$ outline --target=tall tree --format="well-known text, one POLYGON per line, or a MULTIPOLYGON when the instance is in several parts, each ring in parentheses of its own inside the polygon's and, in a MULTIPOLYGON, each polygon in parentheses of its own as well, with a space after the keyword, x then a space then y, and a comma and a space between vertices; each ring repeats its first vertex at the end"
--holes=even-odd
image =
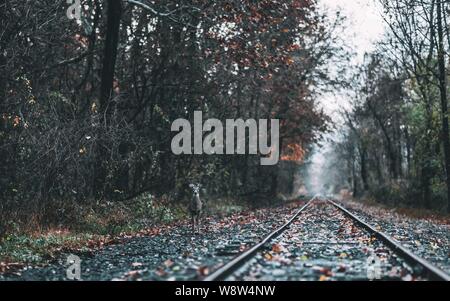
POLYGON ((102 65, 100 95, 100 111, 105 112, 109 103, 110 98, 112 97, 113 87, 119 40, 120 28, 122 13, 122 0, 107 0, 107 15, 106 34, 104 46, 102 65))
POLYGON ((448 106, 447 91, 448 87, 447 84, 446 55, 446 50, 444 46, 444 31, 443 14, 442 10, 443 6, 443 1, 438 1, 437 6, 437 33, 438 39, 437 38, 438 63, 438 75, 441 107, 442 129, 442 138, 443 142, 445 166, 447 189, 447 197, 448 201, 447 210, 450 214, 450 138, 449 125, 448 106))

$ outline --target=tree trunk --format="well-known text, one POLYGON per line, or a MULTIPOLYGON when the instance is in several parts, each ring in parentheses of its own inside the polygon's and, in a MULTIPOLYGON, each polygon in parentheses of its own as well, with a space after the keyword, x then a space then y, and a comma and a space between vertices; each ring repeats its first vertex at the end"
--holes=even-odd
MULTIPOLYGON (((121 0, 107 0, 107 25, 101 76, 100 99, 100 112, 102 119, 105 115, 106 120, 105 121, 108 126, 110 120, 107 116, 111 115, 107 112, 109 106, 110 98, 112 94, 115 69, 116 64, 117 52, 122 11, 122 5, 121 0)), ((105 184, 106 174, 106 170, 103 160, 107 151, 100 142, 97 144, 96 151, 96 166, 94 172, 94 182, 93 192, 97 198, 102 196, 105 184)), ((113 108, 109 108, 110 113, 113 108)), ((101 137, 97 140, 101 142, 101 137)), ((101 131, 98 135, 102 135, 101 131)))
POLYGON ((389 169, 391 176, 392 179, 397 180, 398 178, 397 165, 397 161, 396 152, 394 148, 392 140, 387 129, 378 113, 376 111, 374 107, 369 103, 369 108, 371 111, 374 118, 377 122, 378 123, 383 134, 385 138, 386 147, 386 151, 388 155, 389 159, 389 169))
POLYGON ((428 155, 422 160, 421 175, 422 196, 425 208, 427 209, 431 209, 431 200, 430 196, 431 192, 430 187, 431 176, 430 169, 430 164, 429 160, 428 155))
MULTIPOLYGON (((276 165, 271 167, 272 170, 271 193, 274 196, 276 196, 278 192, 278 184, 279 186, 278 180, 279 170, 279 166, 278 164, 276 165)), ((282 156, 283 146, 283 140, 284 139, 280 138, 279 151, 279 156, 282 156)))
POLYGON ((101 75, 100 104, 100 111, 104 112, 108 106, 109 100, 112 94, 114 77, 116 62, 120 28, 122 12, 122 5, 121 0, 107 0, 107 21, 106 36, 104 48, 104 52, 101 75))
POLYGON ((408 127, 406 126, 405 125, 404 132, 406 147, 406 157, 407 165, 406 172, 406 176, 409 180, 411 173, 411 142, 408 127))
POLYGON ((355 161, 356 163, 356 161, 354 157, 351 163, 352 175, 353 183, 353 194, 356 198, 357 197, 359 196, 359 192, 357 179, 356 166, 355 161))
POLYGON ((442 4, 440 1, 437 5, 437 19, 438 27, 437 25, 438 41, 438 53, 439 85, 441 105, 442 123, 442 139, 444 151, 445 167, 446 178, 447 188, 447 199, 448 203, 447 207, 447 211, 450 212, 450 145, 449 126, 448 113, 447 90, 446 61, 445 61, 444 37, 442 10, 442 4))
POLYGON ((364 146, 363 145, 360 149, 361 170, 361 180, 362 178, 364 192, 370 191, 369 190, 368 176, 367 163, 367 154, 366 150, 364 146))
POLYGON ((396 123, 395 127, 396 143, 396 153, 397 173, 399 177, 399 178, 403 178, 403 169, 402 162, 403 164, 402 145, 402 138, 399 120, 400 117, 396 113, 396 123))

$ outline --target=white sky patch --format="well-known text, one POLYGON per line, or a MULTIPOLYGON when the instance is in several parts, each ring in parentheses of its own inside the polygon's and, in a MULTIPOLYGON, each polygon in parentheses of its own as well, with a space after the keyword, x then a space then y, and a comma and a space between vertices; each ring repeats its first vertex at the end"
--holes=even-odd
MULTIPOLYGON (((382 11, 378 0, 319 0, 320 5, 332 13, 338 11, 347 18, 346 27, 343 38, 347 41, 348 45, 356 54, 352 62, 355 66, 363 62, 365 54, 374 51, 376 42, 381 40, 386 30, 386 26, 381 14, 382 11)), ((333 133, 328 134, 322 142, 322 147, 316 147, 312 156, 307 178, 306 180, 308 188, 313 193, 327 193, 324 188, 325 179, 329 171, 325 170, 325 162, 331 159, 333 149, 327 139, 338 140, 341 136, 342 124, 341 111, 351 109, 352 103, 344 91, 337 91, 334 93, 329 93, 320 97, 319 101, 325 112, 332 117, 332 119, 336 124, 337 130, 333 133)))
MULTIPOLYGON (((357 65, 363 63, 365 54, 374 51, 376 42, 382 39, 386 30, 386 26, 382 17, 382 10, 378 0, 319 0, 319 5, 333 14, 338 11, 347 18, 344 34, 344 38, 348 45, 356 55, 352 60, 352 64, 357 65)), ((345 94, 340 91, 324 95, 320 98, 320 102, 326 113, 339 120, 338 112, 344 108, 350 108, 351 103, 345 94)))
POLYGON ((319 4, 333 11, 341 10, 341 14, 348 18, 348 26, 346 29, 346 38, 354 49, 358 55, 358 59, 362 60, 365 52, 369 52, 374 50, 374 43, 381 39, 386 29, 381 13, 383 12, 380 5, 377 0, 319 0, 319 4))

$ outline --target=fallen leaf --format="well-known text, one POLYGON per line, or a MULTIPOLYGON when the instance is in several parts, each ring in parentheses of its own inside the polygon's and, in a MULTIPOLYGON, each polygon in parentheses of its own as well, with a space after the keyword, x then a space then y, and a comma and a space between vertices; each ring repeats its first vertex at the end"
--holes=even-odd
POLYGON ((338 268, 337 272, 338 270, 339 273, 343 273, 346 272, 346 268, 347 270, 346 266, 342 265, 338 268))
POLYGON ((174 264, 174 262, 170 259, 169 259, 164 262, 164 266, 168 268, 172 267, 174 264))
POLYGON ((129 272, 125 274, 125 278, 133 280, 135 280, 141 276, 141 271, 129 271, 129 272))
POLYGON ((273 257, 270 253, 265 253, 264 256, 265 259, 269 261, 270 261, 274 258, 273 257))
POLYGON ((208 267, 204 266, 202 268, 201 266, 198 270, 198 274, 201 276, 207 276, 209 274, 209 270, 208 267))
POLYGON ((165 270, 164 270, 160 268, 156 270, 155 273, 156 275, 162 277, 168 274, 167 273, 165 270))
POLYGON ((344 252, 342 253, 341 253, 339 257, 342 258, 346 258, 349 256, 344 252))
POLYGON ((272 249, 273 252, 276 253, 281 253, 285 250, 284 249, 280 244, 273 244, 272 249))

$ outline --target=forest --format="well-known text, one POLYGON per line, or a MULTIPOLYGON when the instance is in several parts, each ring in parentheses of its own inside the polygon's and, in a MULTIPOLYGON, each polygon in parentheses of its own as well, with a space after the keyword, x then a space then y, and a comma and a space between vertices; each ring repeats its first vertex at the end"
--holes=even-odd
MULTIPOLYGON (((373 280, 376 276, 388 280, 449 279, 450 147, 449 100, 450 44, 450 0, 409 0, 339 1, 344 7, 331 10, 330 0, 0 0, 0 280, 19 279, 70 280, 81 280, 80 255, 85 264, 82 275, 90 280, 223 280, 230 275, 236 280, 373 280), (361 56, 350 34, 353 26, 346 8, 356 9, 362 3, 378 8, 384 31, 361 56), (240 275, 217 267, 236 256, 257 257, 261 264, 240 275), (383 230, 402 243, 408 239, 412 249, 404 250, 378 232, 383 230), (416 258, 412 251, 433 263, 419 260, 420 271, 407 265, 416 258), (371 266, 380 256, 384 266, 374 274, 371 266), (217 151, 202 153, 203 141, 217 151), (71 263, 78 264, 75 275, 65 268, 71 263), (217 131, 222 133, 220 141, 209 138, 217 131), (319 167, 314 159, 319 153, 323 157, 319 167), (48 266, 31 271, 27 265, 48 266), (180 124, 193 126, 182 132, 180 124), (350 212, 361 214, 363 222, 350 212), (411 216, 420 220, 404 222, 411 216), (220 150, 226 140, 226 152, 220 150)), ((378 13, 367 9, 367 18, 378 13)), ((367 23, 359 32, 371 30, 367 23)))
POLYGON ((210 195, 251 196, 255 194, 277 196, 279 167, 260 167, 260 155, 220 156, 176 156, 170 151, 171 123, 180 117, 192 121, 194 110, 202 111, 205 118, 227 119, 276 118, 281 120, 280 143, 287 160, 298 161, 326 129, 328 118, 317 105, 314 96, 327 86, 340 84, 336 78, 330 78, 326 68, 330 60, 339 60, 347 54, 335 43, 340 17, 330 18, 317 10, 315 1, 305 0, 279 1, 156 1, 151 7, 140 1, 82 1, 81 20, 72 20, 65 16, 70 7, 63 1, 6 1, 2 4, 0 52, 1 130, 1 221, 28 221, 31 215, 44 225, 61 222, 58 212, 100 200, 115 202, 131 199, 145 192, 180 203, 188 183, 202 182, 210 195))
POLYGON ((390 202, 395 206, 405 205, 409 206, 450 212, 450 176, 450 155, 448 109, 448 84, 450 37, 449 25, 450 3, 446 1, 382 1, 383 15, 388 29, 383 40, 377 46, 376 51, 367 54, 362 65, 358 69, 354 76, 352 88, 349 92, 353 100, 351 110, 340 110, 344 123, 344 134, 334 142, 335 159, 328 164, 337 168, 330 181, 339 187, 348 187, 357 196, 370 196, 381 201, 390 202), (343 173, 349 175, 347 178, 341 177, 343 173))
POLYGON ((316 142, 320 142, 322 135, 337 127, 341 134, 333 143, 328 186, 336 193, 343 188, 350 189, 355 197, 366 197, 430 209, 445 210, 450 195, 450 150, 448 116, 448 58, 450 46, 450 31, 447 20, 450 9, 448 1, 382 1, 383 15, 389 29, 373 53, 367 53, 363 64, 351 71, 351 76, 340 77, 351 57, 351 52, 340 37, 345 17, 318 9, 318 2, 311 0, 270 1, 170 1, 150 3, 143 1, 80 1, 80 19, 70 18, 71 8, 65 1, 7 1, 1 4, 0 67, 1 130, 0 159, 1 176, 0 180, 2 232, 6 231, 8 221, 29 222, 31 216, 41 225, 70 222, 61 219, 61 211, 100 201, 124 202, 147 192, 174 203, 183 203, 189 183, 202 182, 211 197, 224 195, 248 201, 257 198, 270 199, 282 193, 289 195, 295 191, 292 183, 280 183, 306 161, 316 142), (205 118, 227 119, 274 118, 281 120, 280 144, 282 164, 270 167, 258 165, 261 155, 217 156, 176 156, 170 151, 171 123, 178 118, 193 120, 195 110, 203 111, 205 118), (317 99, 320 94, 331 90, 344 90, 352 100, 351 109, 340 109, 343 125, 340 129, 323 110, 317 99))

